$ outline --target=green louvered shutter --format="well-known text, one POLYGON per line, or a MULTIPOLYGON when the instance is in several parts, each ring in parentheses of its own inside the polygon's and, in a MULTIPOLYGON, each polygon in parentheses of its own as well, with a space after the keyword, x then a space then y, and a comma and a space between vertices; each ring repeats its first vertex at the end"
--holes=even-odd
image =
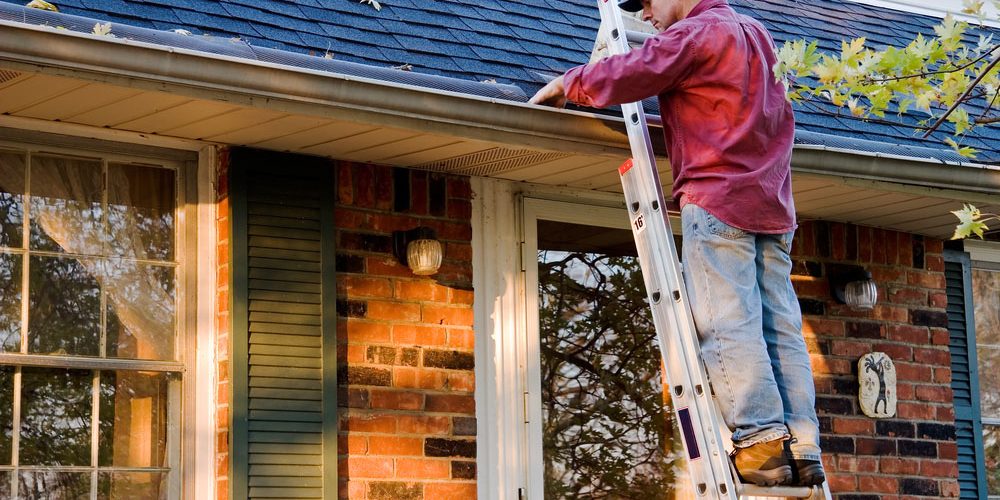
POLYGON ((986 498, 986 489, 978 379, 971 285, 971 264, 967 253, 945 250, 946 289, 948 302, 947 309, 954 401, 956 433, 958 451, 959 481, 962 499, 975 499, 986 498))
POLYGON ((233 438, 234 498, 269 499, 285 498, 308 499, 336 498, 336 393, 334 324, 335 312, 330 194, 333 188, 330 167, 316 160, 244 150, 233 152, 231 171, 234 211, 234 266, 234 303, 234 433, 233 438))

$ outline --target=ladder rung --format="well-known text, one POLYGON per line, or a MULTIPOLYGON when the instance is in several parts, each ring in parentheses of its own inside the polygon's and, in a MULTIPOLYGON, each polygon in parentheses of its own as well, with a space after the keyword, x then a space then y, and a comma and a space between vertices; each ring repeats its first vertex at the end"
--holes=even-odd
POLYGON ((644 32, 625 30, 627 43, 634 44, 643 44, 646 40, 655 36, 654 34, 644 32))
POLYGON ((740 484, 738 488, 740 496, 791 498, 808 498, 815 496, 814 498, 822 498, 822 493, 819 492, 818 487, 805 487, 785 486, 763 487, 750 484, 740 484))

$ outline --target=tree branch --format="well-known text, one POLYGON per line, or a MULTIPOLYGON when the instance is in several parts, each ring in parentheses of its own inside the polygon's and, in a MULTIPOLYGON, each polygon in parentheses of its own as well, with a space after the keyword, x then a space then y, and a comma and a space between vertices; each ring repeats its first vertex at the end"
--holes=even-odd
POLYGON ((941 117, 927 130, 922 138, 926 138, 938 128, 946 119, 978 85, 1000 61, 1000 56, 994 58, 992 62, 988 65, 966 89, 963 93, 941 117))

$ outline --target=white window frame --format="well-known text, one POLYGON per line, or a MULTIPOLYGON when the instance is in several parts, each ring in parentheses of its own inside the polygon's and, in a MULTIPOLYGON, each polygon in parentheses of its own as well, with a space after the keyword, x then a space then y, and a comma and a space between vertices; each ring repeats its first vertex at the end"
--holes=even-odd
MULTIPOLYGON (((183 374, 181 393, 174 398, 179 402, 171 412, 179 412, 180 429, 174 430, 172 439, 176 441, 177 471, 173 485, 168 488, 172 498, 211 498, 215 496, 215 475, 216 339, 216 228, 215 172, 218 154, 215 146, 203 142, 152 138, 140 134, 48 122, 26 122, 8 117, 0 117, 0 147, 85 157, 101 157, 103 161, 152 164, 176 169, 178 182, 177 234, 175 260, 185 259, 182 276, 178 277, 177 329, 187 335, 180 343, 183 374), (18 127, 33 126, 29 130, 18 127)), ((110 369, 131 367, 131 360, 98 360, 109 366, 87 368, 110 369)))
MULTIPOLYGON (((485 500, 542 500, 544 485, 541 425, 541 391, 538 323, 537 220, 543 220, 629 229, 628 213, 622 195, 555 188, 483 178, 472 178, 472 187, 475 194, 473 209, 473 285, 477 295, 474 304, 476 343, 476 378, 478 498, 485 500)), ((671 214, 671 227, 680 228, 675 215, 671 214)))
MULTIPOLYGON (((997 270, 993 265, 1000 266, 1000 243, 971 240, 965 241, 964 246, 965 251, 969 253, 972 262, 971 267, 977 269, 977 262, 992 264, 989 268, 981 266, 978 269, 984 269, 997 270)), ((982 425, 1000 426, 1000 415, 988 417, 982 414, 982 409, 980 409, 980 419, 982 425)), ((988 497, 991 499, 1000 499, 1000 496, 993 495, 988 497)), ((977 350, 979 346, 977 337, 977 350)), ((978 394, 974 397, 981 397, 978 394)), ((968 299, 972 300, 972 296, 968 299)))

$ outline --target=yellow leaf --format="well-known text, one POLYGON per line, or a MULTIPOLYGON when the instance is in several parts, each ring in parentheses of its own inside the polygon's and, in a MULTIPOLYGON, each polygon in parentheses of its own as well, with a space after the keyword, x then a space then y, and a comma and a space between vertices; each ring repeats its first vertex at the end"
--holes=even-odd
POLYGON ((115 36, 111 34, 112 26, 110 22, 103 24, 99 23, 95 24, 94 29, 93 27, 92 34, 102 36, 115 36))
POLYGON ((58 12, 58 10, 56 6, 44 0, 31 0, 26 6, 26 7, 58 12))
POLYGON ((985 223, 980 219, 982 214, 975 206, 968 204, 964 204, 961 210, 951 211, 955 216, 959 218, 960 223, 956 226, 955 232, 951 239, 960 239, 968 237, 974 233, 982 239, 984 231, 989 229, 985 223))

